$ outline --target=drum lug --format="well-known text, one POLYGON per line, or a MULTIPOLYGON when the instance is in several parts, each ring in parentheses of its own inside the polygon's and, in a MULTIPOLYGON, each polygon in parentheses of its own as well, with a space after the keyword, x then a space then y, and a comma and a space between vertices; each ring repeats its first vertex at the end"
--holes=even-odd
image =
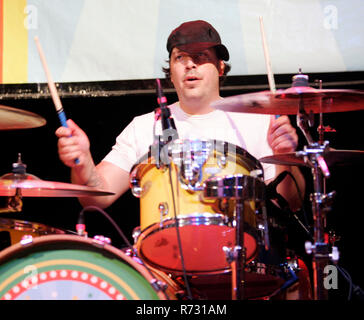
POLYGON ((161 202, 160 204, 159 202, 158 209, 161 215, 161 217, 167 215, 169 211, 168 203, 166 202, 161 202))
POLYGON ((33 243, 33 236, 31 235, 24 235, 21 239, 20 243, 21 243, 22 246, 26 246, 32 243, 33 243))
POLYGON ((227 164, 227 160, 226 156, 219 156, 217 159, 217 163, 218 167, 222 169, 225 168, 227 164))
POLYGON ((132 232, 132 237, 134 241, 134 244, 136 244, 141 233, 141 229, 140 226, 138 226, 134 228, 132 232))
POLYGON ((159 202, 158 209, 160 213, 160 228, 164 227, 163 226, 163 224, 164 216, 166 216, 168 214, 169 210, 168 203, 164 202, 161 202, 160 204, 159 202))
POLYGON ((138 198, 140 198, 142 193, 143 189, 140 185, 140 181, 139 179, 135 177, 131 177, 130 180, 130 185, 131 191, 134 196, 138 198))
POLYGON ((255 178, 262 178, 263 180, 263 171, 261 169, 258 169, 250 171, 249 175, 255 178))
POLYGON ((163 291, 167 290, 168 286, 166 283, 160 280, 158 280, 154 278, 154 279, 151 280, 150 283, 154 289, 155 290, 158 292, 160 291, 165 292, 163 291))
POLYGON ((95 235, 93 238, 93 244, 98 247, 101 248, 102 248, 106 245, 111 245, 111 239, 107 237, 105 237, 101 235, 95 235))

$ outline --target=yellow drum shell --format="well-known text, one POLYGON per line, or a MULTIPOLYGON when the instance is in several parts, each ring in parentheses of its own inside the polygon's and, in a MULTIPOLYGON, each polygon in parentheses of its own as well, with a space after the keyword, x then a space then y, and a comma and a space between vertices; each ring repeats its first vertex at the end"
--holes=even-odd
MULTIPOLYGON (((176 272, 181 271, 180 253, 176 249, 175 217, 178 218, 181 234, 183 253, 185 259, 187 272, 193 274, 225 271, 229 266, 221 249, 225 245, 231 246, 235 237, 233 223, 235 216, 235 200, 207 199, 203 197, 203 181, 213 177, 222 177, 235 174, 254 175, 262 171, 259 162, 244 150, 236 146, 229 145, 229 153, 225 154, 219 151, 224 148, 215 148, 212 153, 202 167, 202 182, 199 190, 190 190, 180 179, 178 166, 174 162, 170 163, 171 173, 167 166, 157 167, 153 157, 144 158, 131 170, 131 178, 138 181, 140 189, 140 235, 137 241, 138 254, 149 264, 169 272, 176 272), (216 257, 212 258, 217 249, 216 257), (163 249, 163 243, 168 245, 163 249), (176 206, 176 214, 173 207, 176 206), (174 198, 172 193, 173 188, 174 198)), ((254 258, 257 248, 254 231, 257 227, 254 201, 244 201, 245 238, 248 243, 247 250, 247 257, 249 261, 254 258)))

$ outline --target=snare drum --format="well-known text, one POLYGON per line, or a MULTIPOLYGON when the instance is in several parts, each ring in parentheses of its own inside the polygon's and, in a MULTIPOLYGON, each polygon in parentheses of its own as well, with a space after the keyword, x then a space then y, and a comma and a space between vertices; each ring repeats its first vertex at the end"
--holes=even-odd
POLYGON ((153 300, 176 299, 173 295, 174 290, 169 283, 161 280, 160 274, 151 274, 145 267, 114 247, 98 240, 72 235, 48 235, 32 239, 28 244, 18 243, 0 252, 0 299, 53 300, 153 300), (153 287, 155 283, 159 284, 159 291, 153 287))
POLYGON ((32 222, 20 220, 0 218, 0 250, 15 244, 21 241, 24 236, 29 236, 36 237, 45 235, 56 234, 65 234, 66 232, 60 229, 55 228, 44 225, 36 222, 32 222))
MULTIPOLYGON (((166 145, 164 150, 158 150, 157 155, 153 150, 140 159, 133 167, 130 174, 130 182, 132 191, 135 196, 140 197, 140 233, 136 242, 139 255, 147 264, 171 273, 178 273, 185 270, 189 274, 205 274, 225 272, 230 268, 225 255, 223 248, 235 246, 235 216, 236 200, 232 198, 228 200, 204 197, 205 181, 212 178, 235 174, 241 174, 263 181, 263 170, 261 164, 244 149, 226 142, 211 140, 175 140, 166 145), (159 155, 166 155, 163 151, 167 151, 168 157, 159 163, 159 155), (184 270, 182 264, 181 252, 184 264, 184 270)), ((257 240, 259 236, 255 202, 253 198, 244 202, 244 235, 247 261, 251 261, 257 253, 257 240)))

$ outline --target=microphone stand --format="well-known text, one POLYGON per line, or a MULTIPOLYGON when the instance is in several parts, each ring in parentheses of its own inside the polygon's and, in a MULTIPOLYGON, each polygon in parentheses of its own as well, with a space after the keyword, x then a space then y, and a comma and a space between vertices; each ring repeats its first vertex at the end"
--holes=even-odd
POLYGON ((236 204, 236 222, 235 247, 230 252, 230 256, 228 259, 230 262, 232 273, 232 300, 244 300, 245 276, 246 254, 246 250, 244 244, 244 207, 242 199, 237 199, 236 204))
POLYGON ((158 111, 156 116, 160 116, 162 128, 162 141, 159 140, 158 145, 158 157, 159 161, 162 160, 162 164, 167 164, 169 176, 173 204, 175 224, 176 224, 176 233, 179 250, 180 250, 181 262, 187 295, 190 300, 194 299, 193 298, 187 277, 183 255, 179 229, 179 225, 177 215, 177 209, 175 201, 175 195, 173 186, 172 175, 172 168, 171 161, 169 160, 167 144, 172 141, 178 139, 178 135, 176 127, 169 108, 167 105, 167 100, 163 93, 161 85, 159 79, 156 79, 157 85, 157 100, 161 111, 158 111), (161 159, 161 155, 163 158, 161 159))

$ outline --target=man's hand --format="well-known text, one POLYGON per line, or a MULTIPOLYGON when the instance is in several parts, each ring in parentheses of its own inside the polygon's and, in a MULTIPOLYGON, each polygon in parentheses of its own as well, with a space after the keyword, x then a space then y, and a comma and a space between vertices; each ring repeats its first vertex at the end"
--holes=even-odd
POLYGON ((63 126, 58 128, 55 133, 58 138, 58 151, 59 157, 64 164, 70 167, 74 167, 78 165, 84 165, 86 160, 86 159, 90 157, 90 143, 88 138, 84 131, 76 125, 76 123, 71 120, 67 120, 68 128, 63 126), (75 159, 80 160, 76 165, 75 159))
POLYGON ((295 152, 298 145, 298 136, 295 129, 291 124, 289 119, 287 115, 281 116, 277 119, 272 114, 270 121, 270 125, 268 131, 268 142, 272 149, 274 154, 295 152))

